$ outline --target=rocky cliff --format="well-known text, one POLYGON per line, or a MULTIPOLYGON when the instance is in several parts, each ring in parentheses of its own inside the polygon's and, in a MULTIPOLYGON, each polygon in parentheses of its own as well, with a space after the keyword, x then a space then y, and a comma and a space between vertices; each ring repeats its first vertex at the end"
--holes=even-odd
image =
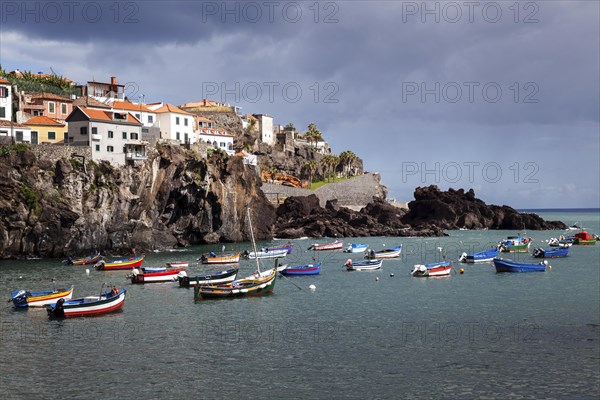
POLYGON ((151 152, 147 161, 140 166, 116 168, 107 163, 96 163, 89 161, 84 165, 75 159, 60 159, 55 162, 39 159, 25 146, 5 147, 0 157, 0 258, 27 256, 56 257, 85 254, 95 248, 105 252, 128 252, 133 246, 140 251, 158 250, 194 244, 249 240, 249 232, 244 204, 249 202, 256 239, 270 238, 275 211, 260 189, 260 179, 253 168, 244 166, 240 158, 224 156, 217 151, 207 158, 200 157, 198 152, 180 147, 160 146, 151 152))
POLYGON ((481 200, 476 198, 473 189, 466 192, 462 189, 443 192, 436 186, 415 189, 415 200, 408 204, 409 212, 392 205, 385 200, 374 197, 373 201, 359 211, 354 211, 338 206, 336 201, 328 201, 325 208, 320 207, 318 198, 314 195, 288 198, 277 208, 277 219, 275 236, 285 238, 290 238, 306 236, 317 237, 394 236, 444 236, 444 230, 454 230, 462 228, 475 229, 540 230, 565 229, 566 225, 559 221, 545 221, 536 214, 521 213, 508 206, 487 205, 481 200))
POLYGON ((408 203, 409 211, 403 218, 403 222, 415 227, 426 228, 432 225, 445 229, 505 229, 520 230, 524 229, 539 230, 566 229, 566 225, 559 221, 545 221, 536 214, 521 213, 508 206, 487 205, 481 200, 476 198, 473 188, 466 192, 462 189, 441 191, 436 185, 417 188, 414 193, 415 200, 408 203))

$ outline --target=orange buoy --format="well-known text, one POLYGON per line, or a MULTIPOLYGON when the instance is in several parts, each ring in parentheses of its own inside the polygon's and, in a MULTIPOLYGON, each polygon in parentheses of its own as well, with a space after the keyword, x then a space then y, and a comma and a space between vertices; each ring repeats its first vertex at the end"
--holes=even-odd
POLYGON ((464 268, 460 268, 459 272, 461 273, 459 274, 464 274, 464 268))

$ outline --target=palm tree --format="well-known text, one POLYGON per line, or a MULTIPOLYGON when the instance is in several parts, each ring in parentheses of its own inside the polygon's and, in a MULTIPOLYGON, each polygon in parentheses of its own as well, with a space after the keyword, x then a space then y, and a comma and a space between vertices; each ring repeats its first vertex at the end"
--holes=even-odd
POLYGON ((308 175, 310 184, 312 184, 313 176, 316 171, 317 171, 318 167, 317 163, 313 160, 308 160, 304 162, 303 167, 303 168, 308 175))
POLYGON ((340 154, 339 158, 344 167, 344 173, 348 178, 350 175, 350 171, 351 167, 355 161, 356 161, 357 157, 355 153, 349 150, 346 150, 340 154))
POLYGON ((308 130, 304 136, 309 142, 314 142, 316 147, 316 143, 323 140, 323 138, 322 134, 317 128, 316 124, 311 122, 308 126, 308 130))
POLYGON ((326 174, 328 182, 332 181, 331 180, 332 173, 339 164, 340 160, 339 157, 333 154, 327 154, 322 157, 320 161, 321 165, 324 169, 326 172, 326 174))

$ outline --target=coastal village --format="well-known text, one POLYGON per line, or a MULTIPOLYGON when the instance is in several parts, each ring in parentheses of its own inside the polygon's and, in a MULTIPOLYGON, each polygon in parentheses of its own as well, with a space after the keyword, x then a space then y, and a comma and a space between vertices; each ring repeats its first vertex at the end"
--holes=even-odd
POLYGON ((264 182, 295 188, 309 188, 316 179, 323 181, 363 174, 362 161, 351 151, 344 151, 339 156, 334 154, 315 124, 311 123, 305 132, 298 131, 291 122, 286 125, 278 124, 274 117, 265 113, 241 114, 239 107, 217 101, 206 99, 175 105, 164 101, 147 102, 144 95, 126 97, 126 86, 113 76, 105 81, 92 80, 84 84, 76 84, 70 79, 56 74, 25 72, 17 70, 6 72, 0 68, 0 144, 24 143, 44 148, 48 146, 68 146, 72 152, 97 162, 107 161, 116 166, 137 165, 148 158, 149 149, 165 143, 190 147, 203 145, 208 153, 216 151, 234 157, 242 157, 244 164, 256 166, 264 182))

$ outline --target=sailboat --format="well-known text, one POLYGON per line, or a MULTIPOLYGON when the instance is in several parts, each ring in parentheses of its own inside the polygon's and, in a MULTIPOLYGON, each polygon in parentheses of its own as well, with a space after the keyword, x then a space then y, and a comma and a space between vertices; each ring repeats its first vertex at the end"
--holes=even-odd
MULTIPOLYGON (((199 285, 194 288, 194 300, 240 297, 265 295, 272 292, 276 281, 277 272, 277 268, 268 271, 260 272, 259 258, 255 258, 256 264, 256 272, 248 277, 227 283, 210 285, 199 285)), ((257 250, 248 204, 246 207, 254 253, 257 253, 257 250)))

